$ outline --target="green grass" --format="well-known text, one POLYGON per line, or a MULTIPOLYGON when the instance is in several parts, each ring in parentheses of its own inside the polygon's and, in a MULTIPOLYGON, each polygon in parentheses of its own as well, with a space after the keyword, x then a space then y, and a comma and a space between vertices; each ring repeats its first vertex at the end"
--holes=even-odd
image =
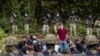
POLYGON ((4 55, 6 51, 5 50, 5 45, 2 41, 1 39, 0 42, 0 49, 2 50, 1 55, 2 56, 4 55))

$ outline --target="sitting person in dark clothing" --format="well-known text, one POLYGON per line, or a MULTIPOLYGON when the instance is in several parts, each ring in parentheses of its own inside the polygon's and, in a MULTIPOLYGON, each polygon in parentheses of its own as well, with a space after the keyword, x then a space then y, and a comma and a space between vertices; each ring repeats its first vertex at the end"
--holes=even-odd
POLYGON ((37 40, 37 37, 34 35, 30 35, 29 40, 32 41, 37 40))
POLYGON ((21 41, 19 42, 17 47, 18 49, 19 50, 20 50, 26 45, 27 41, 27 37, 25 36, 23 36, 21 41))
POLYGON ((27 45, 22 48, 21 51, 22 52, 24 53, 22 54, 34 54, 34 50, 33 43, 31 42, 27 42, 27 45))
POLYGON ((80 53, 84 52, 85 53, 88 51, 87 48, 82 45, 80 40, 78 39, 76 39, 75 42, 76 48, 80 53))
POLYGON ((43 48, 43 43, 40 41, 35 41, 37 40, 33 41, 34 47, 34 51, 37 52, 42 52, 43 48))
POLYGON ((99 43, 96 48, 97 52, 97 55, 100 55, 100 43, 99 43))
POLYGON ((71 53, 74 54, 80 54, 80 52, 76 49, 76 45, 70 40, 68 39, 67 41, 69 45, 71 53))

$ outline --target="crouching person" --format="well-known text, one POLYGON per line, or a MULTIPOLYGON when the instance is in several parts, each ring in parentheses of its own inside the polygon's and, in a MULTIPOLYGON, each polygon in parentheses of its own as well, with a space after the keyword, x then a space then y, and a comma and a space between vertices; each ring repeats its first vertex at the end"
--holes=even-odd
POLYGON ((29 41, 28 43, 27 41, 27 45, 22 48, 21 50, 23 54, 23 56, 28 55, 26 56, 30 55, 28 56, 33 56, 34 52, 34 50, 33 43, 29 41))
POLYGON ((68 38, 67 43, 69 44, 70 50, 72 54, 80 54, 80 53, 77 49, 75 44, 70 40, 68 38))
POLYGON ((59 27, 57 31, 57 38, 60 43, 60 47, 59 51, 62 53, 71 53, 69 49, 69 46, 67 42, 66 43, 67 37, 67 31, 64 27, 62 23, 59 25, 59 27))

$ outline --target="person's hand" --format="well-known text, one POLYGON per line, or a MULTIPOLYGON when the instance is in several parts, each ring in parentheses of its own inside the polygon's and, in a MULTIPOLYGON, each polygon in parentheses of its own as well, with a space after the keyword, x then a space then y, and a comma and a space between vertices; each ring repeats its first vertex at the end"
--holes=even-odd
POLYGON ((30 54, 31 53, 27 50, 26 49, 26 54, 30 54))
POLYGON ((35 51, 30 51, 30 54, 33 54, 34 52, 35 51))
POLYGON ((57 37, 57 41, 60 42, 60 41, 57 37))

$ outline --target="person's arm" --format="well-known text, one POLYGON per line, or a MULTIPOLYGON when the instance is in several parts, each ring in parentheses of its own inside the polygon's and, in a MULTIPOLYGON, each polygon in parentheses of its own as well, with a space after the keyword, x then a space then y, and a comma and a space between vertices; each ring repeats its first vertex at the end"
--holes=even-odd
POLYGON ((69 39, 68 38, 68 33, 66 29, 65 28, 66 35, 66 39, 65 40, 69 39))
POLYGON ((57 41, 59 41, 59 31, 57 29, 57 41))
POLYGON ((78 20, 76 15, 75 18, 75 22, 79 21, 78 20))
POLYGON ((75 48, 76 47, 74 43, 71 41, 70 42, 70 46, 71 44, 70 48, 75 48))
POLYGON ((59 35, 57 33, 57 40, 59 40, 59 35))
POLYGON ((71 17, 69 15, 68 22, 69 24, 71 20, 71 17))

